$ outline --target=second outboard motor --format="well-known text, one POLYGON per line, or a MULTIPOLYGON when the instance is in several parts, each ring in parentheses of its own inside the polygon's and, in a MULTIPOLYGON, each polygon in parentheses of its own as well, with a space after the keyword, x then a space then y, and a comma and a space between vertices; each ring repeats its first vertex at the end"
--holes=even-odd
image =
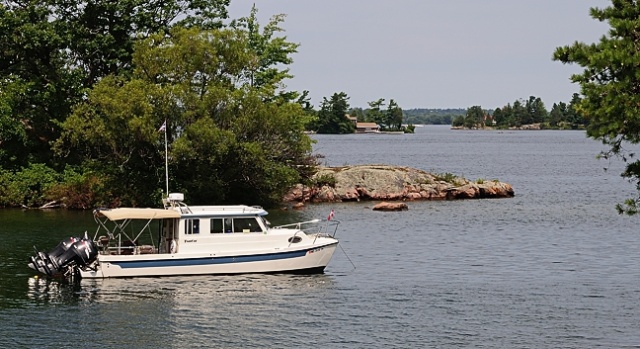
POLYGON ((93 241, 86 239, 77 241, 69 248, 65 252, 58 256, 53 258, 50 257, 54 265, 59 269, 73 262, 78 266, 81 267, 85 266, 93 261, 98 254, 97 247, 93 241))
POLYGON ((97 258, 98 252, 96 244, 91 240, 86 237, 82 239, 72 237, 64 240, 57 245, 54 249, 47 253, 43 252, 36 252, 36 255, 30 258, 29 266, 33 269, 49 276, 56 276, 64 273, 70 268, 74 268, 83 267, 90 264, 97 258))

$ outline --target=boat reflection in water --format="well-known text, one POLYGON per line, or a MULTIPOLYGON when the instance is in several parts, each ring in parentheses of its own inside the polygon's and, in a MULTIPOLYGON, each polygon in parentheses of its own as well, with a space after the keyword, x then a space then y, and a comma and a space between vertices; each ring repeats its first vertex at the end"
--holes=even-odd
POLYGON ((92 279, 85 280, 81 283, 59 279, 32 277, 28 279, 28 298, 37 303, 52 304, 66 304, 70 305, 86 303, 107 304, 158 300, 171 303, 172 307, 178 305, 198 308, 204 300, 208 306, 214 305, 228 307, 234 304, 246 304, 249 299, 264 299, 296 296, 331 289, 334 283, 332 276, 321 274, 303 276, 290 274, 247 274, 243 275, 195 276, 182 276, 151 278, 126 278, 92 279))

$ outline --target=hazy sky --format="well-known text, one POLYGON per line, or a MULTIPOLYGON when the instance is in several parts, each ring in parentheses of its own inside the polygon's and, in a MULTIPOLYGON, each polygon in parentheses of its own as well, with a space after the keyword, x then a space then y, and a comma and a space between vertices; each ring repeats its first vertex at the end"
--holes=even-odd
POLYGON ((568 102, 579 87, 568 80, 571 74, 583 71, 579 66, 562 64, 551 59, 555 48, 579 41, 592 43, 608 32, 609 26, 589 17, 589 7, 609 7, 609 0, 399 0, 231 0, 230 18, 246 17, 255 2, 262 27, 275 13, 288 15, 282 25, 288 40, 301 44, 290 68, 294 78, 286 81, 289 90, 309 90, 312 102, 316 108, 324 98, 338 92, 346 92, 352 107, 368 107, 368 102, 382 98, 395 99, 401 108, 466 108, 477 105, 489 110, 531 96, 540 97, 549 110, 555 102, 568 102))

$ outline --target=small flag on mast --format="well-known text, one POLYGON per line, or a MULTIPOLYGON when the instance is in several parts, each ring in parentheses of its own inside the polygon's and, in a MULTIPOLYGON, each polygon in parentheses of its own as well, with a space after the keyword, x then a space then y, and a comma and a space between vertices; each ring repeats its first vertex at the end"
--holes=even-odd
POLYGON ((333 208, 328 216, 327 220, 330 221, 334 216, 334 211, 333 208))
POLYGON ((166 120, 165 120, 162 125, 158 130, 158 132, 166 132, 166 120))

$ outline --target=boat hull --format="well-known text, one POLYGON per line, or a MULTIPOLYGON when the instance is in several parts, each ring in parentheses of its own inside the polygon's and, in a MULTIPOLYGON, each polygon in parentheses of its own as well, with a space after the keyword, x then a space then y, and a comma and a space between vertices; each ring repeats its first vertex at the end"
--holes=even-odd
POLYGON ((105 278, 198 275, 233 274, 264 273, 288 273, 305 274, 322 273, 329 262, 339 242, 335 241, 321 245, 308 246, 304 248, 270 251, 235 254, 166 254, 144 255, 100 255, 94 270, 81 270, 81 278, 105 278))

